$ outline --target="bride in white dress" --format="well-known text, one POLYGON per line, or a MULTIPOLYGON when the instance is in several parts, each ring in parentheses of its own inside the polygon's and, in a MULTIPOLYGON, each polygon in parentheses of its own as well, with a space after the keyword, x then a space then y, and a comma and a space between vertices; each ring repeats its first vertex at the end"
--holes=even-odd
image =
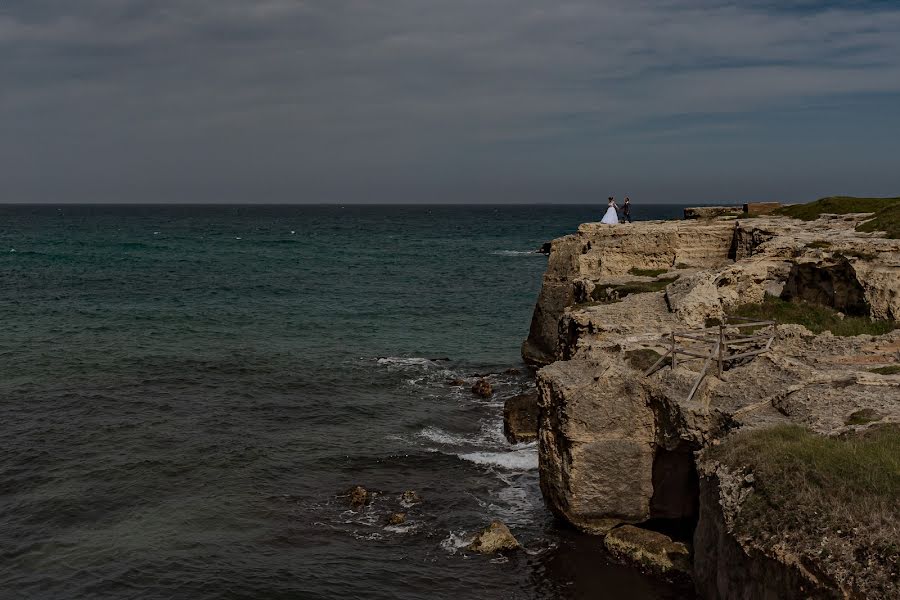
POLYGON ((601 223, 608 224, 619 224, 618 213, 618 208, 613 198, 609 197, 608 208, 604 216, 601 221, 601 223))

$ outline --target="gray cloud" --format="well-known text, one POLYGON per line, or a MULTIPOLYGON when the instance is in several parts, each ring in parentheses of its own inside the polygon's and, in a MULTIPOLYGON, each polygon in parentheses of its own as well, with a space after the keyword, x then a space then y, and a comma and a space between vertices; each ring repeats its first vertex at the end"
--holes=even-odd
POLYGON ((890 193, 900 182, 885 160, 899 149, 884 131, 900 121, 900 10, 875 4, 743 3, 739 6, 702 0, 563 2, 524 0, 313 0, 162 0, 7 1, 0 10, 0 167, 9 197, 0 200, 397 201, 583 200, 595 190, 627 187, 656 200, 713 199, 836 192, 890 193), (824 147, 837 142, 857 155, 843 160, 824 147))

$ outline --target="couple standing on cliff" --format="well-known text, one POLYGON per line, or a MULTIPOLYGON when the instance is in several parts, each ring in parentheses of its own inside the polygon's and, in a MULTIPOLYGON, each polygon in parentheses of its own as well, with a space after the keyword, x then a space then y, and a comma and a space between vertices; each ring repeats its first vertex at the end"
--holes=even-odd
MULTIPOLYGON (((608 208, 601 222, 605 224, 618 224, 619 222, 618 212, 619 208, 615 202, 614 197, 610 196, 608 199, 608 208)), ((626 220, 630 223, 632 222, 631 213, 630 199, 626 196, 622 210, 622 221, 626 220)))

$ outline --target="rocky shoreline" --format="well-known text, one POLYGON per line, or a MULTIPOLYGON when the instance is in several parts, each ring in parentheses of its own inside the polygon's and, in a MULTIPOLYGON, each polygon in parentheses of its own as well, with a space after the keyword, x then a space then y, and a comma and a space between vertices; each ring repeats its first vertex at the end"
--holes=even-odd
POLYGON ((680 362, 645 376, 648 361, 666 352, 665 336, 675 330, 702 328, 741 307, 772 301, 827 307, 840 319, 863 318, 891 324, 900 317, 900 241, 855 230, 868 215, 824 215, 813 222, 773 216, 647 222, 614 226, 586 223, 574 234, 553 241, 530 332, 521 352, 525 361, 536 368, 537 397, 518 400, 505 411, 509 439, 524 439, 536 416, 541 488, 547 507, 560 519, 590 533, 606 536, 611 553, 661 574, 688 573, 703 598, 897 597, 897 546, 863 551, 865 536, 854 539, 826 529, 818 539, 764 530, 747 533, 745 502, 760 491, 749 466, 722 462, 713 450, 741 433, 794 424, 823 436, 850 436, 900 424, 900 376, 893 367, 900 363, 900 330, 887 326, 877 335, 837 336, 826 330, 816 333, 800 324, 782 324, 760 331, 774 339, 768 352, 731 363, 720 375, 712 368, 692 396, 689 392, 701 369, 701 361, 680 362), (689 530, 688 539, 670 540, 662 533, 673 527, 689 530))

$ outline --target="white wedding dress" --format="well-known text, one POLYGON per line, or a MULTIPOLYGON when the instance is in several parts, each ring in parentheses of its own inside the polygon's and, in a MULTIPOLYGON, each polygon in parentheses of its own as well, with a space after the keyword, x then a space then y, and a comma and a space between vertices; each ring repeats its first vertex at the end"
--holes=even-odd
POLYGON ((616 208, 614 206, 610 206, 608 209, 601 222, 605 224, 618 224, 619 222, 616 208))

